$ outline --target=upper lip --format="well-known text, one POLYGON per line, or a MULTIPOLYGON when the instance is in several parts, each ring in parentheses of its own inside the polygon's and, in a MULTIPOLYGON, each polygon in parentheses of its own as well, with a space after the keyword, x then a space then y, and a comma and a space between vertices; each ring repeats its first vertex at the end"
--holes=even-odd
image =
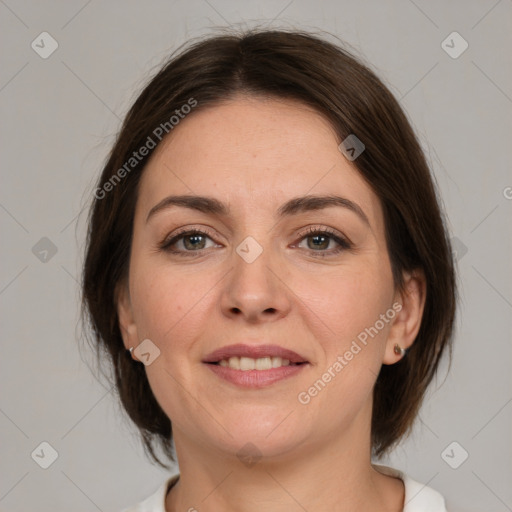
POLYGON ((277 345, 265 344, 259 345, 233 344, 216 350, 206 356, 202 362, 207 363, 216 363, 222 360, 228 359, 231 357, 247 357, 255 359, 266 357, 280 357, 284 359, 288 359, 291 363, 297 363, 308 362, 305 358, 290 349, 286 349, 277 345))

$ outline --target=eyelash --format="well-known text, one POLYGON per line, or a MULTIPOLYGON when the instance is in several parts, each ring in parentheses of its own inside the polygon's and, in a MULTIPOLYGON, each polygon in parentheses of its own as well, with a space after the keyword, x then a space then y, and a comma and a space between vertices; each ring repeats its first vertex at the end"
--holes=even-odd
MULTIPOLYGON (((307 238, 320 235, 326 236, 336 242, 339 246, 335 249, 329 251, 315 250, 307 250, 315 255, 313 256, 322 258, 336 255, 344 251, 352 248, 352 244, 345 238, 337 234, 334 230, 327 228, 310 227, 306 232, 300 234, 299 242, 307 238)), ((189 229, 185 228, 177 233, 170 239, 167 238, 159 244, 159 249, 169 253, 177 255, 181 257, 194 257, 193 253, 200 253, 208 249, 202 249, 195 251, 172 250, 171 247, 183 238, 190 235, 204 235, 213 240, 213 234, 207 230, 189 229)))

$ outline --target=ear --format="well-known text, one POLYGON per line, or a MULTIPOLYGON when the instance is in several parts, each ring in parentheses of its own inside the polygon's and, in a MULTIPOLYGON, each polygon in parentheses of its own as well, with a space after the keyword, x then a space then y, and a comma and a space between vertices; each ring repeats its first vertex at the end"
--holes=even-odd
POLYGON ((411 272, 404 273, 404 289, 395 295, 395 301, 393 309, 398 312, 393 321, 386 344, 385 355, 384 354, 383 364, 393 364, 402 359, 403 355, 394 351, 396 345, 403 349, 408 349, 413 343, 420 329, 426 298, 426 281, 424 273, 420 268, 411 272))
MULTIPOLYGON (((129 290, 127 282, 120 282, 116 288, 115 299, 116 300, 119 326, 122 335, 124 346, 128 350, 132 347, 136 348, 139 344, 137 329, 134 319, 133 314, 129 290)), ((138 360, 135 356, 132 350, 132 359, 138 360)))

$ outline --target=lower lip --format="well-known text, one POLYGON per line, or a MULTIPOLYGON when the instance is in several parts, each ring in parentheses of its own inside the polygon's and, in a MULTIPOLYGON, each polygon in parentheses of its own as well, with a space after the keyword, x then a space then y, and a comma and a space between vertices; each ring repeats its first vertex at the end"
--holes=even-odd
POLYGON ((304 369, 308 365, 307 363, 296 365, 283 366, 266 370, 249 370, 245 371, 232 369, 228 367, 224 367, 217 364, 210 364, 206 363, 209 368, 219 377, 238 386, 246 388, 260 388, 268 386, 279 381, 296 375, 304 369))

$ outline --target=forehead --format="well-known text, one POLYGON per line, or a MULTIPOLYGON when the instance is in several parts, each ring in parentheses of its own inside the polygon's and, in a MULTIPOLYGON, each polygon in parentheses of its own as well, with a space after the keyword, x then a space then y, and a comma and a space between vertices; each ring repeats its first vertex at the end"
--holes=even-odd
POLYGON ((175 194, 207 195, 217 197, 239 213, 269 208, 275 210, 289 198, 311 194, 338 194, 358 203, 367 215, 373 228, 382 229, 382 214, 378 198, 360 175, 354 164, 346 159, 338 148, 340 140, 328 121, 313 109, 295 101, 246 97, 239 97, 234 99, 193 113, 180 122, 158 147, 147 164, 141 179, 137 208, 141 215, 145 214, 157 203, 168 195, 175 194))

